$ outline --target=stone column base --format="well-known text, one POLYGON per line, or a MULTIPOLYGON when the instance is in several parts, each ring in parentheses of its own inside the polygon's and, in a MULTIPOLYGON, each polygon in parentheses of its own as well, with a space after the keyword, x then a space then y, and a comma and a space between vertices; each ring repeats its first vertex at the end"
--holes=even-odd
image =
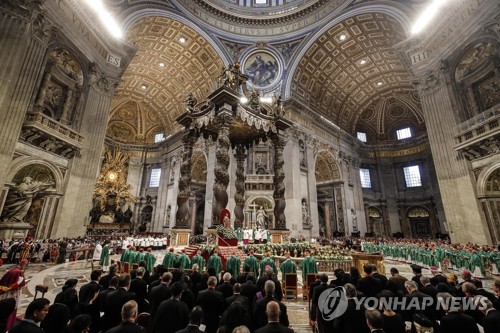
POLYGON ((189 238, 191 233, 191 229, 172 229, 171 232, 171 246, 188 246, 189 244, 189 238))
POLYGON ((276 244, 282 243, 286 243, 290 241, 290 230, 270 230, 271 238, 271 243, 278 243, 276 244))
POLYGON ((0 223, 0 239, 8 240, 17 239, 23 239, 27 236, 28 232, 32 227, 30 224, 22 222, 19 223, 8 222, 4 223, 0 223))

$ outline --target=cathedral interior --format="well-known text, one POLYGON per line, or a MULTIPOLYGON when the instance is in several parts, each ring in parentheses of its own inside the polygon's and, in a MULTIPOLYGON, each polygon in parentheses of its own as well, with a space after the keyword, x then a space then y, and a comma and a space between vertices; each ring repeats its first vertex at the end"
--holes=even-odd
POLYGON ((257 227, 286 231, 288 237, 377 236, 450 237, 453 242, 500 243, 500 7, 496 0, 403 1, 321 0, 10 0, 0 2, 0 182, 4 184, 0 193, 0 238, 10 239, 30 235, 38 239, 82 236, 88 231, 122 233, 136 232, 169 233, 180 228, 198 236, 217 223, 220 211, 229 210, 234 227, 257 227), (435 2, 440 4, 432 17, 424 11, 435 2), (417 26, 422 15, 431 17, 426 27, 417 26))

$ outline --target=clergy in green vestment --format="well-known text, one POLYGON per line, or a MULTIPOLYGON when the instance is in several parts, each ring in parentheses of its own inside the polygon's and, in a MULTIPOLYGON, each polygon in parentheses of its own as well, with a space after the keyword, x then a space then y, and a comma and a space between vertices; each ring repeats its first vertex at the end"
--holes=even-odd
POLYGON ((262 260, 260 264, 260 276, 264 276, 266 271, 266 266, 270 266, 272 268, 275 275, 277 278, 278 271, 274 261, 270 257, 270 253, 268 252, 262 260))
POLYGON ((148 272, 152 273, 153 271, 154 265, 156 261, 156 257, 151 253, 152 249, 150 248, 148 248, 146 253, 144 256, 144 260, 146 263, 146 268, 148 272))
POLYGON ((309 251, 304 252, 306 256, 304 259, 301 264, 303 283, 305 283, 307 276, 307 274, 315 274, 318 272, 317 265, 315 259, 311 257, 309 251))
POLYGON ((250 250, 250 251, 244 262, 244 266, 248 266, 250 267, 250 271, 253 273, 255 280, 257 280, 259 276, 259 266, 257 258, 253 256, 254 251, 252 250, 250 250))
POLYGON ((176 257, 174 253, 174 249, 172 248, 170 248, 166 255, 165 254, 162 264, 163 268, 164 266, 167 270, 170 268, 174 268, 176 261, 176 257))
POLYGON ((238 256, 234 255, 232 255, 229 259, 226 264, 226 272, 227 272, 231 273, 232 277, 236 280, 239 278, 240 272, 240 268, 241 264, 240 259, 238 256))
POLYGON ((99 263, 102 267, 102 270, 106 272, 109 271, 109 244, 105 243, 105 245, 103 246, 100 258, 99 263))
POLYGON ((123 252, 121 256, 121 257, 120 261, 123 262, 121 263, 128 262, 129 255, 130 249, 129 250, 130 246, 129 244, 126 249, 123 252))
POLYGON ((222 271, 222 261, 217 252, 217 250, 215 250, 213 254, 209 257, 207 264, 207 270, 211 269, 212 267, 215 271, 217 277, 219 276, 221 271, 222 271))
POLYGON ((144 249, 142 248, 141 247, 137 253, 136 252, 134 263, 135 263, 139 264, 143 259, 144 261, 144 249))
POLYGON ((243 242, 243 231, 242 229, 238 227, 236 231, 238 241, 238 245, 241 245, 243 242))
POLYGON ((191 265, 198 264, 199 268, 199 271, 203 271, 205 267, 205 260, 201 255, 201 251, 198 251, 196 255, 191 259, 191 265))
POLYGON ((129 249, 128 260, 128 261, 131 267, 135 262, 136 254, 135 247, 133 246, 129 249))
POLYGON ((185 251, 183 248, 181 255, 178 257, 177 262, 180 269, 180 270, 191 269, 191 261, 185 252, 185 251))
POLYGON ((286 260, 281 264, 280 268, 282 275, 282 279, 284 282, 285 278, 285 275, 288 273, 296 273, 297 269, 295 262, 290 259, 290 253, 288 252, 286 253, 285 254, 286 260))

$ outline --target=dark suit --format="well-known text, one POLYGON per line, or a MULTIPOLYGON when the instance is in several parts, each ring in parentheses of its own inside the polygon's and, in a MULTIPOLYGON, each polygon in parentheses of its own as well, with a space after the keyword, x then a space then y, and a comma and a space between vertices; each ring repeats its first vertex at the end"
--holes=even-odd
POLYGON ((220 317, 225 309, 225 302, 223 298, 222 293, 214 289, 208 289, 199 292, 197 297, 196 304, 201 306, 204 312, 204 322, 206 326, 205 333, 215 333, 219 325, 220 317))
POLYGON ((11 333, 44 333, 45 331, 41 328, 34 324, 30 322, 23 320, 13 325, 13 327, 8 331, 11 333))
POLYGON ((420 292, 421 292, 432 297, 434 301, 435 299, 436 301, 438 290, 437 292, 437 288, 431 284, 427 284, 429 285, 423 286, 424 287, 420 288, 420 292))
POLYGON ((356 289, 364 294, 364 296, 369 297, 375 297, 382 289, 382 287, 380 282, 381 281, 371 276, 367 276, 365 277, 360 279, 357 284, 356 289))
POLYGON ((225 299, 226 307, 229 307, 234 301, 241 303, 246 309, 248 312, 249 306, 248 298, 247 297, 240 294, 233 294, 233 295, 225 299))
POLYGON ((106 333, 145 333, 148 331, 142 327, 134 323, 128 322, 122 322, 117 326, 108 330, 106 333))
POLYGON ((253 283, 249 281, 243 284, 242 283, 241 295, 242 295, 248 298, 249 305, 249 309, 253 309, 253 306, 256 294, 258 290, 257 286, 253 283))
MULTIPOLYGON (((428 319, 434 319, 434 314, 435 308, 431 306, 426 306, 425 308, 421 305, 425 303, 424 302, 424 298, 432 297, 431 296, 415 290, 411 293, 404 296, 406 299, 406 304, 416 304, 416 303, 420 304, 419 308, 413 307, 401 313, 405 321, 413 321, 413 314, 418 313, 424 314, 428 319), (414 301, 413 298, 417 298, 417 301, 414 301)), ((430 304, 428 302, 424 304, 430 304)))
POLYGON ((109 286, 109 281, 110 281, 112 277, 116 276, 116 274, 112 273, 102 276, 100 280, 99 279, 99 283, 102 287, 101 291, 102 290, 104 290, 108 288, 109 286))
POLYGON ((498 333, 500 330, 500 312, 494 309, 488 312, 485 316, 482 321, 482 325, 484 329, 484 333, 498 333))
POLYGON ((287 307, 283 303, 279 301, 273 296, 269 296, 265 295, 267 296, 257 301, 256 302, 253 309, 253 317, 254 329, 258 329, 262 327, 266 326, 267 322, 266 308, 267 304, 271 301, 275 301, 279 304, 280 310, 280 314, 279 323, 287 328, 289 325, 289 321, 287 313, 287 307))
POLYGON ((88 298, 89 297, 92 290, 95 290, 96 286, 99 290, 102 290, 102 286, 96 281, 90 281, 90 282, 81 286, 80 289, 78 297, 79 301, 82 302, 87 298, 89 299, 89 300, 93 297, 88 298))
POLYGON ((205 333, 199 329, 199 326, 190 324, 187 327, 181 330, 174 332, 177 333, 205 333))
POLYGON ((322 316, 318 311, 318 303, 320 295, 326 290, 331 287, 324 283, 322 283, 314 289, 311 304, 310 319, 317 322, 318 326, 318 330, 320 333, 333 332, 333 321, 325 321, 322 316))
POLYGON ((364 308, 356 311, 356 304, 354 299, 348 299, 348 304, 346 310, 343 315, 334 319, 334 328, 333 332, 352 333, 369 333, 370 330, 366 323, 365 313, 364 308))
POLYGON ((473 318, 462 313, 458 312, 449 312, 441 318, 439 328, 439 333, 480 333, 476 323, 473 318))
POLYGON ((265 292, 264 289, 265 283, 269 280, 273 281, 275 285, 275 291, 274 293, 277 299, 281 301, 282 299, 283 294, 281 284, 277 279, 273 279, 266 275, 265 275, 260 278, 259 279, 257 283, 257 289, 263 293, 265 292))
POLYGON ((139 310, 139 314, 148 310, 148 305, 146 301, 148 298, 148 286, 146 281, 140 278, 135 278, 137 279, 132 280, 130 286, 129 291, 135 293, 136 297, 135 299, 138 304, 139 310))
POLYGON ((161 284, 152 288, 149 294, 149 304, 151 316, 154 319, 157 308, 158 308, 162 301, 169 299, 172 295, 170 289, 166 284, 162 283, 161 284))
POLYGON ((108 288, 99 293, 96 302, 98 305, 99 310, 100 312, 104 312, 104 303, 105 299, 109 293, 114 291, 117 289, 113 287, 110 288, 108 288))
POLYGON ((380 286, 381 284, 382 289, 385 289, 387 287, 388 281, 387 277, 386 276, 381 274, 377 272, 376 272, 372 274, 372 277, 379 280, 380 286))
POLYGON ((259 329, 255 330, 255 333, 292 333, 295 332, 291 329, 276 322, 272 322, 259 329))
POLYGON ((430 279, 431 284, 435 286, 440 283, 444 283, 447 284, 447 277, 441 274, 437 274, 431 278, 430 279))
POLYGON ((123 305, 127 302, 135 299, 135 294, 130 292, 123 288, 119 288, 116 290, 108 293, 104 301, 104 309, 105 315, 101 318, 102 326, 104 331, 119 325, 121 322, 121 310, 123 305))
POLYGON ((309 289, 309 293, 308 297, 309 303, 312 300, 314 289, 321 284, 321 282, 320 280, 316 280, 310 284, 309 289))
POLYGON ((186 327, 189 322, 189 310, 186 304, 179 300, 171 298, 161 303, 156 312, 156 316, 153 318, 152 333, 173 333, 186 327))
POLYGON ((222 293, 224 299, 228 298, 229 297, 233 294, 233 286, 228 282, 223 282, 222 284, 218 285, 215 289, 220 292, 222 293))

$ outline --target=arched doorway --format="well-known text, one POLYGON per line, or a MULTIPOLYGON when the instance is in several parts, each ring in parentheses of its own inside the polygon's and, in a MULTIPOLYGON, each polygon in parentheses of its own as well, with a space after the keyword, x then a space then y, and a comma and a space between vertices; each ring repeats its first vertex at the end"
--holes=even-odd
POLYGON ((481 203, 481 205, 487 221, 488 227, 493 243, 496 244, 500 242, 500 166, 500 162, 498 162, 483 171, 478 179, 478 197, 481 203))
POLYGON ((410 207, 407 212, 407 218, 410 225, 411 237, 426 237, 431 236, 430 214, 428 210, 423 207, 418 206, 416 207, 410 207))
POLYGON ((383 215, 380 209, 376 207, 372 206, 371 206, 367 208, 368 214, 368 234, 372 236, 385 236, 386 234, 385 225, 383 215))
POLYGON ((270 198, 266 197, 258 196, 260 197, 251 197, 246 201, 244 211, 244 216, 245 216, 243 228, 253 228, 257 226, 257 222, 258 212, 260 210, 261 206, 265 213, 265 229, 272 229, 274 225, 274 202, 270 198))

